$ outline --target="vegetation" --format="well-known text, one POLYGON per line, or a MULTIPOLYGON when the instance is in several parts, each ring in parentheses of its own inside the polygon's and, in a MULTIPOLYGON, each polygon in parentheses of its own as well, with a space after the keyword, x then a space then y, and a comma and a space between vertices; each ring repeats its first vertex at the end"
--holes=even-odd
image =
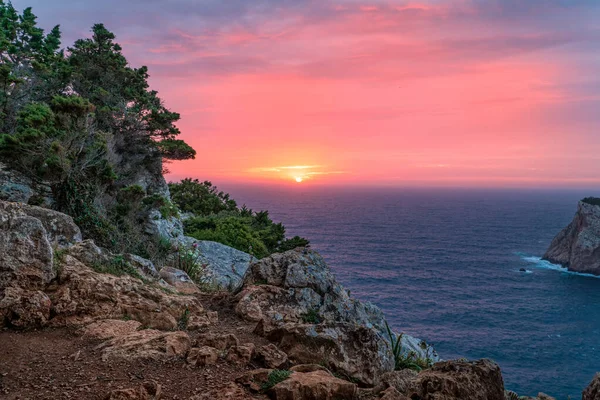
POLYGON ((139 272, 120 255, 117 255, 107 262, 101 262, 93 264, 92 267, 96 272, 111 274, 117 276, 129 275, 133 277, 138 279, 143 280, 143 279, 139 272))
POLYGON ((204 271, 204 267, 200 262, 200 258, 201 254, 197 248, 196 242, 190 246, 184 246, 182 245, 175 248, 175 252, 172 256, 171 265, 176 268, 186 272, 189 277, 196 282, 200 282, 204 271))
MULTIPOLYGON (((161 178, 164 162, 194 158, 196 151, 178 137, 180 132, 176 125, 180 115, 165 107, 157 92, 148 87, 148 68, 130 66, 113 34, 102 24, 93 25, 90 38, 80 39, 64 51, 61 47, 61 32, 58 25, 46 33, 38 26, 31 8, 18 12, 11 3, 0 0, 0 162, 23 174, 33 182, 32 204, 50 206, 73 217, 85 237, 117 254, 134 253, 154 261, 158 266, 173 263, 197 279, 201 272, 196 253, 172 247, 161 238, 149 239, 145 231, 147 218, 168 219, 179 216, 181 212, 194 214, 185 223, 186 232, 197 239, 217 241, 249 253, 258 258, 308 244, 308 240, 298 237, 286 239, 284 225, 272 222, 267 211, 255 212, 245 207, 240 208, 230 195, 220 191, 210 182, 187 179, 170 185, 172 202, 166 194, 166 187, 161 178), (50 188, 49 203, 37 193, 39 188, 50 188), (156 178, 157 183, 148 182, 148 177, 156 178)), ((127 266, 115 262, 98 268, 115 273, 123 272, 127 266)))
MULTIPOLYGON (((386 328, 395 362, 395 370, 410 369, 417 371, 430 368, 433 364, 433 360, 428 355, 424 358, 418 356, 414 351, 406 352, 402 349, 402 338, 403 334, 397 335, 394 334, 386 321, 386 328)), ((429 351, 429 346, 423 340, 420 345, 423 350, 429 351)))
POLYGON ((600 206, 600 198, 594 197, 587 197, 581 200, 583 202, 591 205, 600 206))
POLYGON ((309 309, 308 312, 302 315, 302 319, 304 323, 317 324, 321 323, 321 319, 319 315, 318 310, 314 309, 309 309))
POLYGON ((266 391, 270 389, 276 385, 288 379, 291 374, 291 371, 285 370, 273 370, 269 375, 267 381, 261 386, 261 390, 266 391))
MULTIPOLYGON (((128 187, 142 170, 153 176, 160 176, 163 160, 181 160, 195 157, 195 150, 177 137, 180 133, 175 124, 180 115, 165 108, 156 91, 149 89, 147 67, 134 68, 129 65, 112 33, 101 24, 93 25, 91 38, 77 40, 66 52, 61 47, 61 33, 58 25, 47 33, 37 26, 36 17, 29 7, 19 14, 12 4, 0 0, 0 160, 30 178, 34 184, 50 186, 55 208, 72 216, 87 237, 112 250, 144 252, 147 242, 141 233, 140 215, 155 205, 165 218, 177 215, 177 210, 170 202, 156 198, 155 188, 143 188, 138 185, 128 187)), ((39 196, 31 199, 32 203, 40 203, 39 196)))
POLYGON ((285 227, 280 223, 275 223, 270 219, 268 211, 255 212, 245 206, 239 208, 235 200, 231 199, 230 195, 221 191, 209 181, 200 182, 199 180, 185 179, 180 182, 169 184, 172 200, 182 212, 191 213, 193 216, 185 220, 184 225, 186 234, 200 240, 209 240, 219 242, 251 254, 259 259, 276 252, 283 252, 294 248, 308 245, 309 241, 298 236, 289 239, 285 238, 285 227))

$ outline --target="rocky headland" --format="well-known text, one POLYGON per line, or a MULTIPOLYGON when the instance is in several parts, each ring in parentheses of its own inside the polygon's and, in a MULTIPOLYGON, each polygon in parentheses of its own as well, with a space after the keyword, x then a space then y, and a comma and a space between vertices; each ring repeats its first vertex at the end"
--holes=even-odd
POLYGON ((560 232, 557 235, 552 241, 547 251, 543 256, 543 259, 567 268, 571 271, 582 273, 587 273, 596 275, 600 275, 600 199, 592 198, 587 198, 579 201, 577 211, 571 223, 560 232))
MULTIPOLYGON (((198 243, 209 273, 221 287, 197 285, 182 271, 172 268, 158 271, 152 262, 132 254, 114 254, 84 239, 71 217, 49 209, 18 203, 1 201, 0 210, 0 397, 8 399, 307 399, 465 399, 484 400, 525 399, 505 390, 500 368, 492 360, 441 360, 431 347, 419 339, 389 331, 383 313, 374 305, 354 299, 337 281, 320 255, 311 249, 300 248, 257 260, 216 243, 198 243), (125 273, 117 275, 98 266, 111 264, 117 259, 125 273)), ((598 376, 583 395, 586 400, 598 398, 598 376)), ((541 393, 537 399, 550 399, 541 393)))

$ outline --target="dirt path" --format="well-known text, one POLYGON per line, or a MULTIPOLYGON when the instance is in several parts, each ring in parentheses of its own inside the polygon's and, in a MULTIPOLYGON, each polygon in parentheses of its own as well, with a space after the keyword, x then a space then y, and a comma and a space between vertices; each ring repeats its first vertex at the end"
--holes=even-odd
MULTIPOLYGON (((6 330, 0 332, 0 399, 14 400, 79 399, 102 400, 111 390, 135 387, 145 381, 154 380, 161 385, 163 394, 162 399, 185 400, 196 394, 200 394, 227 384, 246 371, 261 366, 255 365, 240 367, 221 360, 215 365, 193 369, 183 360, 176 359, 163 362, 143 360, 123 360, 102 362, 100 352, 96 348, 100 342, 81 337, 76 331, 62 328, 25 332, 6 330)), ((257 347, 267 343, 264 339, 252 333, 255 325, 245 322, 235 315, 226 297, 204 295, 199 298, 207 309, 219 311, 219 323, 208 331, 223 334, 234 333, 242 343, 253 342, 257 347)), ((249 394, 248 398, 264 399, 267 397, 249 394)), ((190 333, 192 340, 196 334, 190 333)))

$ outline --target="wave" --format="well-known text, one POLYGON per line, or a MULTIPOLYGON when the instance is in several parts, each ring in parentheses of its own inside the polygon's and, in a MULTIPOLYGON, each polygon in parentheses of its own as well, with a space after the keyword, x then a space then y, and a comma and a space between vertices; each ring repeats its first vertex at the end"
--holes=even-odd
POLYGON ((544 260, 540 257, 524 255, 525 254, 519 254, 522 260, 532 264, 537 268, 558 271, 566 274, 593 278, 600 279, 600 276, 595 275, 587 273, 582 273, 571 271, 561 265, 554 264, 546 260, 544 260))

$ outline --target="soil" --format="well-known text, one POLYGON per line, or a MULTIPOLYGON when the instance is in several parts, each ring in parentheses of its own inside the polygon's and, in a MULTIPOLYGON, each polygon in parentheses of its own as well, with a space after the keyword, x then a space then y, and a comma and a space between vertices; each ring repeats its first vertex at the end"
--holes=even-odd
MULTIPOLYGON (((98 347, 100 341, 83 338, 75 329, 61 328, 23 332, 11 330, 0 330, 0 399, 14 400, 77 399, 103 400, 112 390, 138 387, 142 382, 154 380, 160 384, 162 389, 161 399, 186 400, 193 396, 228 384, 247 371, 262 366, 258 365, 236 366, 221 360, 215 365, 197 368, 188 366, 184 360, 177 359, 161 362, 146 360, 124 360, 103 362, 98 347)), ((256 324, 245 322, 234 313, 228 295, 199 295, 203 307, 219 313, 219 323, 207 332, 234 333, 241 343, 253 343, 258 347, 268 343, 265 339, 256 335, 252 332, 256 324)), ((264 395, 248 393, 248 399, 267 399, 264 395)), ((189 332, 193 340, 198 333, 189 332)))

